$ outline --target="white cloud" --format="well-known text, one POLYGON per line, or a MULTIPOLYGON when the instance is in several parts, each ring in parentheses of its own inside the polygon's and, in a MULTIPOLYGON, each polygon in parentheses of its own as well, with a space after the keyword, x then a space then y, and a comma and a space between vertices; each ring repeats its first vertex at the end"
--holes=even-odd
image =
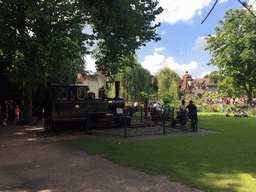
POLYGON ((249 4, 248 2, 249 5, 253 5, 252 9, 256 10, 256 4, 255 0, 249 0, 249 4))
POLYGON ((141 63, 143 67, 149 70, 152 74, 157 72, 163 65, 163 64, 165 57, 164 55, 161 55, 156 52, 154 52, 153 56, 146 56, 144 62, 141 63))
POLYGON ((200 11, 205 7, 209 6, 211 2, 211 0, 195 0, 197 1, 185 0, 181 1, 175 0, 159 0, 159 5, 163 7, 164 11, 159 15, 157 16, 156 21, 159 22, 165 22, 170 23, 172 24, 182 20, 182 21, 186 21, 186 22, 193 18, 196 14, 199 14, 200 16, 201 12, 200 11))
POLYGON ((163 36, 166 32, 167 31, 162 31, 161 35, 162 34, 163 36))
POLYGON ((198 37, 195 43, 195 47, 193 47, 193 50, 198 51, 205 51, 205 49, 207 46, 207 39, 206 41, 205 37, 198 37))
POLYGON ((204 72, 201 74, 201 78, 202 78, 206 75, 210 74, 212 72, 204 72))
POLYGON ((178 71, 176 72, 184 71, 182 72, 186 71, 190 71, 196 69, 198 67, 198 63, 194 61, 192 61, 188 64, 181 64, 181 65, 177 63, 174 59, 174 57, 167 57, 169 58, 165 59, 165 64, 166 62, 167 66, 174 70, 178 71))
POLYGON ((161 51, 165 49, 165 47, 161 47, 159 48, 155 48, 154 51, 156 52, 161 51))
POLYGON ((92 55, 86 55, 85 58, 86 64, 85 62, 86 68, 85 70, 92 72, 96 72, 95 63, 96 60, 95 59, 90 56, 92 55))
POLYGON ((229 0, 220 0, 220 3, 224 3, 225 2, 229 0))
POLYGON ((153 56, 146 56, 144 62, 141 63, 144 68, 148 69, 151 73, 151 74, 155 74, 157 71, 165 66, 167 66, 174 70, 178 73, 180 73, 184 74, 184 72, 188 70, 191 71, 197 68, 199 64, 197 62, 193 61, 192 61, 188 64, 179 64, 175 61, 174 57, 170 57, 166 58, 164 57, 166 56, 158 54, 155 49, 153 56))

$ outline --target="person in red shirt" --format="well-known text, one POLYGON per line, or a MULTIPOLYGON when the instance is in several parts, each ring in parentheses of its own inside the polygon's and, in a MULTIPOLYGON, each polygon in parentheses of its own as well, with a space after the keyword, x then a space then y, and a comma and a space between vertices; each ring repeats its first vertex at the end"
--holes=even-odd
POLYGON ((15 123, 19 122, 19 116, 20 110, 18 106, 19 105, 16 105, 15 110, 15 123))

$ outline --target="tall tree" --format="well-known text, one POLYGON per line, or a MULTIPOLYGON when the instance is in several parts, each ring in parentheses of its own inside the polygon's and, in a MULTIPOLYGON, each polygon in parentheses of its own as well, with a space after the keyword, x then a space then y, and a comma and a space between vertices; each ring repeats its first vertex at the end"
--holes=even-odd
POLYGON ((245 91, 249 99, 250 104, 252 107, 252 94, 256 81, 256 59, 255 55, 256 41, 256 30, 255 32, 256 24, 255 19, 251 13, 246 12, 246 10, 241 10, 237 9, 235 10, 231 9, 225 12, 224 21, 221 20, 219 21, 220 27, 215 27, 216 35, 209 34, 207 39, 208 45, 206 50, 209 50, 212 55, 212 57, 208 65, 213 65, 218 66, 222 73, 230 77, 234 78, 237 89, 241 87, 242 91, 245 91))
POLYGON ((171 86, 170 84, 168 95, 169 93, 170 98, 173 102, 174 99, 174 101, 179 99, 179 90, 178 83, 174 80, 172 80, 171 82, 171 86))
MULTIPOLYGON (((169 67, 165 67, 161 69, 160 69, 158 73, 158 94, 160 95, 161 99, 168 100, 170 102, 173 98, 174 97, 170 95, 170 87, 173 81, 176 83, 179 81, 179 77, 177 73, 176 73, 171 69, 169 67)), ((176 87, 175 89, 174 83, 171 89, 171 92, 175 91, 176 87)))

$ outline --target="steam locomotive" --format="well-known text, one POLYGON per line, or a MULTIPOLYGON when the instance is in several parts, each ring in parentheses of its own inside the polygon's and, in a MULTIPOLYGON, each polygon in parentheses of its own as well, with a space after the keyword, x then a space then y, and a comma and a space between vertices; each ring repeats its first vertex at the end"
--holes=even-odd
POLYGON ((74 129, 81 128, 87 130, 99 127, 110 127, 124 125, 125 123, 130 124, 131 120, 129 116, 125 115, 124 111, 125 103, 123 99, 119 97, 120 82, 116 80, 115 85, 115 93, 116 93, 114 98, 107 98, 107 87, 106 85, 99 89, 99 97, 95 99, 95 93, 89 91, 89 87, 84 84, 52 84, 49 86, 50 90, 50 94, 48 102, 44 110, 44 130, 51 130, 74 129))

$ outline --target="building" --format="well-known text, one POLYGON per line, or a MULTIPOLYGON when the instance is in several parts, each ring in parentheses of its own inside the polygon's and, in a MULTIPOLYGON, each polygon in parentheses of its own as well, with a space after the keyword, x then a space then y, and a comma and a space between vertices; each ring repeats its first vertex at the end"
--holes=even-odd
POLYGON ((201 98, 204 94, 208 92, 211 93, 217 93, 217 89, 218 85, 211 82, 210 78, 205 78, 193 79, 188 73, 188 71, 186 71, 186 75, 185 73, 180 81, 180 82, 179 86, 181 90, 184 90, 185 98, 186 99, 190 99, 194 100, 197 96, 201 98))

